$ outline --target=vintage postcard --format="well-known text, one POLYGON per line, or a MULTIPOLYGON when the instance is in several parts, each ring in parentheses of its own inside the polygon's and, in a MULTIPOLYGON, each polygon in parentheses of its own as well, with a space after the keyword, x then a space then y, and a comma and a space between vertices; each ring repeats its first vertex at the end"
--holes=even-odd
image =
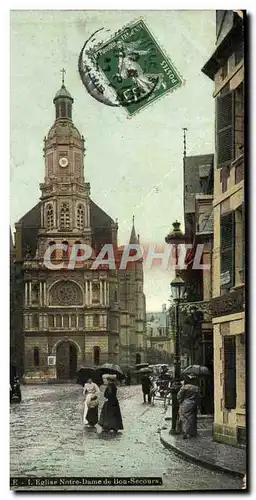
POLYGON ((11 106, 10 147, 11 199, 10 230, 10 489, 14 491, 156 492, 231 491, 247 489, 246 434, 245 236, 244 161, 244 41, 246 34, 246 12, 239 10, 12 10, 10 17, 10 94, 11 106))

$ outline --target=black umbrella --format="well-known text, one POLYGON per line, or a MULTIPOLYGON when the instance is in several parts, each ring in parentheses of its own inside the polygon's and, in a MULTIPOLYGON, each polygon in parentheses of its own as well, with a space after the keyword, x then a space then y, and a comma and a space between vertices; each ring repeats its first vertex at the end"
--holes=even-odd
POLYGON ((122 371, 119 365, 109 363, 105 363, 96 369, 96 373, 102 374, 101 375, 101 376, 105 374, 116 375, 118 379, 123 378, 125 378, 125 376, 122 371))
POLYGON ((99 373, 97 373, 96 368, 91 366, 89 367, 83 367, 78 370, 77 375, 77 383, 83 384, 84 385, 90 377, 95 383, 101 383, 102 385, 102 379, 99 373))
POLYGON ((139 363, 141 364, 136 364, 136 369, 139 370, 143 368, 145 368, 149 366, 149 363, 139 363))
POLYGON ((204 366, 198 365, 190 365, 185 369, 183 370, 182 375, 186 375, 203 376, 209 376, 210 374, 210 372, 208 368, 204 366))

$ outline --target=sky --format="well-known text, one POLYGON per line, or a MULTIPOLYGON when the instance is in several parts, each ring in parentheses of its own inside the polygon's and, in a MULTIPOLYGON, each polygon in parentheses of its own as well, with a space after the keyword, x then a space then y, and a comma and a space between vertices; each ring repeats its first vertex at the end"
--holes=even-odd
MULTIPOLYGON (((200 71, 214 50, 215 38, 215 11, 191 11, 187 10, 175 11, 22 11, 11 11, 10 35, 11 39, 10 56, 10 222, 13 230, 15 222, 38 202, 40 195, 39 184, 44 178, 43 140, 54 121, 53 97, 61 85, 61 67, 66 69, 65 84, 74 98, 73 121, 85 138, 86 155, 84 162, 85 181, 91 183, 91 198, 119 224, 118 238, 120 246, 128 242, 134 214, 136 232, 140 234, 141 245, 153 244, 160 250, 166 236, 176 219, 183 222, 183 127, 187 127, 187 155, 214 153, 214 113, 213 82, 200 71), (161 47, 171 60, 185 82, 183 86, 164 96, 130 119, 123 108, 113 108, 100 103, 88 94, 81 81, 78 71, 78 57, 85 40, 96 30, 104 26, 114 33, 127 24, 140 18, 143 19, 161 47)), ((144 273, 147 311, 159 311, 163 303, 168 304, 172 274, 168 271, 162 271, 157 265, 144 273)))

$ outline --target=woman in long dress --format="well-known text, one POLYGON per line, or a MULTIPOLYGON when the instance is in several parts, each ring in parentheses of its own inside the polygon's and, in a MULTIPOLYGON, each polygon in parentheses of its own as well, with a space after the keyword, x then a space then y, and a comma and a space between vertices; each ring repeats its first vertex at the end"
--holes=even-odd
POLYGON ((193 378, 190 382, 189 378, 177 394, 177 398, 179 403, 179 416, 182 427, 183 435, 184 439, 197 436, 197 415, 198 407, 200 403, 200 394, 199 389, 193 382, 193 378))
POLYGON ((100 417, 99 421, 99 425, 102 427, 103 431, 111 431, 118 432, 118 430, 122 430, 123 428, 122 416, 121 415, 119 403, 117 397, 117 388, 113 379, 109 378, 107 379, 108 383, 104 395, 107 400, 104 404, 102 408, 100 417))
POLYGON ((100 391, 98 385, 93 382, 90 377, 85 384, 83 390, 83 395, 86 396, 84 406, 84 411, 83 420, 84 424, 88 424, 91 426, 95 426, 98 421, 98 415, 99 397, 100 391))

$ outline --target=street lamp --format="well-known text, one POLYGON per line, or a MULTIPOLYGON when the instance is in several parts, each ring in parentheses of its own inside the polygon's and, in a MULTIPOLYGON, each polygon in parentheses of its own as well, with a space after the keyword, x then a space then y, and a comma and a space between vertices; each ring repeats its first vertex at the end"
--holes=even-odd
POLYGON ((180 334, 179 313, 179 309, 180 301, 184 298, 185 290, 185 284, 183 280, 180 276, 176 276, 171 283, 172 297, 174 301, 175 305, 175 333, 174 356, 174 381, 172 387, 172 426, 169 434, 178 434, 177 425, 178 411, 179 407, 177 399, 177 394, 180 388, 180 334))

